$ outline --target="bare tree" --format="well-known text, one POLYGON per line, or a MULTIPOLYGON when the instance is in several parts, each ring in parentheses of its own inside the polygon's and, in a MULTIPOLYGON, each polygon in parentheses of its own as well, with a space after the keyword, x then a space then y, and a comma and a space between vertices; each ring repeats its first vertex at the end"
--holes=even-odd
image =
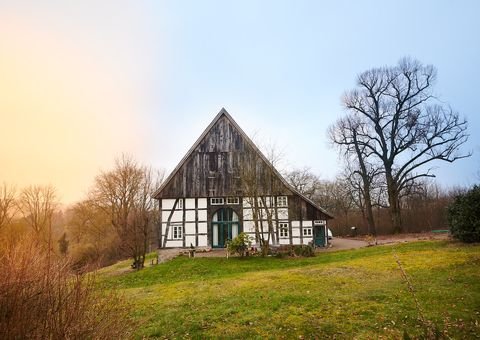
POLYGON ((275 242, 276 235, 274 222, 277 218, 276 201, 276 196, 282 193, 284 186, 279 179, 279 173, 275 170, 275 166, 281 161, 282 157, 276 146, 270 145, 265 148, 267 156, 262 156, 259 150, 250 150, 244 154, 244 165, 241 170, 241 186, 244 198, 250 209, 255 230, 256 242, 260 244, 261 249, 264 256, 268 254, 271 243, 275 242))
POLYGON ((449 107, 436 99, 433 93, 433 87, 436 77, 436 71, 434 67, 409 58, 404 58, 396 66, 371 69, 359 75, 357 81, 357 88, 345 94, 343 100, 344 106, 351 115, 360 116, 367 125, 366 129, 358 131, 358 136, 362 146, 381 162, 385 176, 390 211, 394 229, 398 232, 402 230, 400 199, 401 192, 418 178, 433 177, 432 168, 424 168, 437 160, 451 162, 471 155, 460 153, 459 149, 468 140, 467 122, 449 107))
POLYGON ((329 135, 330 139, 335 145, 344 150, 343 156, 347 164, 345 178, 345 180, 349 183, 353 193, 359 193, 352 197, 360 209, 367 223, 368 233, 376 236, 376 232, 375 223, 372 206, 372 184, 376 178, 381 172, 377 164, 370 162, 369 159, 372 155, 372 151, 366 147, 368 140, 363 136, 368 136, 368 126, 359 115, 352 114, 338 120, 334 125, 329 128, 329 135))
POLYGON ((30 186, 22 190, 19 199, 19 207, 27 223, 32 229, 38 238, 48 242, 50 248, 51 238, 52 218, 57 205, 55 188, 51 186, 30 186))
POLYGON ((110 221, 120 239, 121 247, 125 254, 133 258, 135 268, 139 269, 144 266, 145 256, 148 251, 154 225, 158 212, 155 208, 155 201, 151 195, 158 186, 158 177, 154 174, 152 169, 138 164, 131 158, 125 155, 116 160, 114 169, 110 171, 101 173, 95 180, 95 185, 92 191, 92 201, 110 217, 110 221))
POLYGON ((313 174, 309 168, 307 167, 300 169, 295 169, 291 171, 286 173, 285 177, 288 182, 299 192, 311 199, 313 199, 318 185, 320 181, 317 175, 313 174))
POLYGON ((12 186, 8 186, 5 182, 0 188, 0 231, 6 226, 10 223, 16 211, 16 189, 12 186))
POLYGON ((111 223, 109 214, 102 210, 91 200, 87 199, 76 204, 67 212, 68 218, 68 225, 67 230, 70 241, 70 254, 76 268, 81 268, 87 266, 107 265, 120 258, 121 252, 119 251, 120 245, 119 239, 114 228, 111 223))

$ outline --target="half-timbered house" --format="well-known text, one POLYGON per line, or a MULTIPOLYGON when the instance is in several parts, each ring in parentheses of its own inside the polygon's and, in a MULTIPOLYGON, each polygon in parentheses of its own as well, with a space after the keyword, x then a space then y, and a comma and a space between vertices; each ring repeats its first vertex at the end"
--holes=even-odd
POLYGON ((310 243, 319 246, 326 246, 328 242, 327 231, 327 221, 333 217, 314 202, 295 190, 278 172, 247 135, 243 131, 226 110, 222 109, 153 196, 159 200, 161 215, 159 234, 159 244, 161 248, 170 247, 224 247, 227 240, 231 239, 243 231, 257 240, 261 232, 274 245, 293 245, 310 243))

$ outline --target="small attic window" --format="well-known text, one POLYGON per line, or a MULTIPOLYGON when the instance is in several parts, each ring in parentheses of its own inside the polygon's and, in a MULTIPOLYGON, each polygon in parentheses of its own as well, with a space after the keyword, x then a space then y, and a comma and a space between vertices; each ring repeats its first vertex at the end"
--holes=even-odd
POLYGON ((278 196, 277 199, 277 207, 287 207, 287 196, 278 196))
POLYGON ((181 198, 177 200, 179 201, 178 202, 176 208, 178 210, 182 210, 183 208, 183 199, 181 198))
POLYGON ((210 204, 213 205, 223 205, 224 203, 224 198, 211 198, 210 200, 210 204))

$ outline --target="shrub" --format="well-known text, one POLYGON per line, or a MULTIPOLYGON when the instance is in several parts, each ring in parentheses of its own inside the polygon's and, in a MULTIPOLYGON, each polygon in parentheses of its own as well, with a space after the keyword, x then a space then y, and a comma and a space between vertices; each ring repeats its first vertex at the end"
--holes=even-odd
POLYGON ((273 248, 272 249, 272 255, 273 255, 279 258, 283 258, 288 256, 311 257, 315 256, 314 246, 310 245, 281 245, 281 246, 273 248))
POLYGON ((25 239, 14 244, 4 245, 0 252, 0 339, 103 339, 126 338, 131 337, 130 324, 127 318, 128 310, 121 298, 115 292, 105 293, 96 284, 93 274, 83 275, 76 275, 71 272, 71 263, 63 257, 59 257, 32 239, 25 239))
POLYGON ((316 255, 315 254, 313 246, 309 245, 297 245, 293 246, 293 251, 296 256, 308 257, 312 257, 316 255))
POLYGON ((227 249, 229 253, 233 254, 237 254, 243 257, 244 256, 246 255, 248 249, 251 247, 252 243, 252 238, 248 235, 243 232, 242 232, 232 240, 227 242, 227 249))
POLYGON ((465 193, 458 195, 448 209, 448 219, 452 235, 454 237, 464 242, 470 243, 471 242, 480 242, 480 186, 475 185, 474 187, 465 193))

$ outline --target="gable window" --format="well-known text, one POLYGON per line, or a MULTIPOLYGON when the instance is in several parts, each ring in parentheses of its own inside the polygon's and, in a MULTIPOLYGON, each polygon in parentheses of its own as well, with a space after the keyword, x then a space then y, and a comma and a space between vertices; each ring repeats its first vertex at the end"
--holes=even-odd
POLYGON ((183 225, 173 225, 172 227, 172 231, 173 237, 171 238, 178 240, 178 239, 182 239, 183 229, 183 225))
POLYGON ((213 205, 223 205, 224 203, 224 198, 211 198, 210 200, 210 204, 213 205))
POLYGON ((239 197, 228 197, 227 200, 227 204, 237 205, 240 204, 239 197))
POLYGON ((288 223, 279 223, 279 234, 280 238, 285 238, 289 237, 289 234, 288 223))
POLYGON ((312 236, 312 228, 303 228, 303 236, 312 236))
POLYGON ((278 196, 277 199, 277 207, 287 207, 287 196, 278 196))
POLYGON ((182 210, 183 208, 183 199, 178 199, 178 202, 176 208, 178 210, 182 210))

